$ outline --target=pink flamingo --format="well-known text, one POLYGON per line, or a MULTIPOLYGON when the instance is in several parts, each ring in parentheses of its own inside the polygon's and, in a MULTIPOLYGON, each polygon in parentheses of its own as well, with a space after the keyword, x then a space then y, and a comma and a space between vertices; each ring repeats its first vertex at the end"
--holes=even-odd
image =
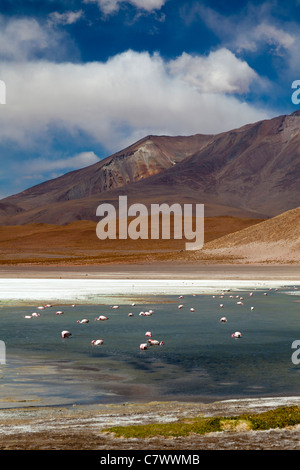
POLYGON ((165 344, 163 343, 165 342, 152 339, 149 339, 148 342, 150 345, 161 345, 161 346, 165 344))
POLYGON ((150 337, 152 336, 151 332, 149 331, 148 330, 145 334, 145 336, 150 337))
POLYGON ((83 319, 81 320, 77 320, 77 323, 84 324, 85 323, 89 323, 89 320, 87 319, 83 319))
POLYGON ((93 345, 98 346, 103 344, 103 340, 101 339, 97 339, 99 340, 92 340, 91 343, 93 345))
POLYGON ((220 322, 224 322, 223 323, 227 322, 227 318, 225 317, 221 317, 220 322))
POLYGON ((141 344, 140 345, 140 349, 142 350, 146 350, 148 347, 147 343, 143 343, 141 344))
POLYGON ((61 315, 65 312, 61 311, 58 311, 57 310, 56 315, 61 315))
POLYGON ((104 321, 109 319, 109 318, 103 315, 98 316, 100 317, 95 318, 95 321, 104 321))
POLYGON ((67 338, 71 336, 71 333, 69 331, 65 330, 63 330, 61 334, 61 335, 63 339, 67 338))
POLYGON ((241 332, 237 331, 231 335, 233 336, 231 337, 236 338, 241 338, 242 336, 241 332))

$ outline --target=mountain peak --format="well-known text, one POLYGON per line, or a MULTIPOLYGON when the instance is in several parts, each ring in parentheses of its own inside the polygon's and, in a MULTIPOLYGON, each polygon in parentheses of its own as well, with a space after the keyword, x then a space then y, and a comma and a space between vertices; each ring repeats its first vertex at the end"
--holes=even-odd
POLYGON ((1 201, 0 220, 2 224, 21 224, 40 222, 62 224, 81 219, 96 220, 96 208, 103 201, 115 201, 120 194, 126 194, 131 202, 150 203, 183 203, 191 202, 205 204, 206 215, 237 215, 243 217, 270 217, 298 206, 300 201, 300 125, 295 116, 300 116, 300 109, 289 115, 280 116, 244 126, 239 129, 212 135, 197 134, 190 136, 162 136, 149 135, 130 146, 90 166, 71 172, 52 180, 47 181, 1 201))
POLYGON ((294 111, 294 112, 289 115, 291 116, 300 116, 300 110, 298 110, 294 111))

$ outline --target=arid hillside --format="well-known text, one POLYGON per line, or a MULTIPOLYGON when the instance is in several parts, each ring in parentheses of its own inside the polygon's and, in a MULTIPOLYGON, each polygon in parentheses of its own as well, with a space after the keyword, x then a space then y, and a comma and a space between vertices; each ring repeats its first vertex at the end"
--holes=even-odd
POLYGON ((214 259, 243 262, 248 263, 270 262, 291 263, 300 263, 300 206, 273 218, 248 227, 238 232, 229 234, 209 242, 205 245, 204 249, 194 254, 194 259, 214 259))

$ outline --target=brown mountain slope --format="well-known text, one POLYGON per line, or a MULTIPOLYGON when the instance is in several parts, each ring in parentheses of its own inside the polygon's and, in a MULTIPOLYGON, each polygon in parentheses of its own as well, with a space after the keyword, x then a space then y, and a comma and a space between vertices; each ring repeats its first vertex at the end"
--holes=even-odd
POLYGON ((244 126, 238 129, 212 136, 198 135, 187 137, 149 136, 124 150, 113 155, 98 163, 35 186, 23 192, 0 201, 0 223, 17 225, 38 222, 64 224, 77 220, 96 220, 96 208, 102 202, 117 202, 119 194, 128 195, 128 203, 137 202, 149 204, 156 202, 204 203, 206 216, 223 215, 264 218, 271 217, 300 205, 300 111, 290 114, 244 126))
POLYGON ((206 259, 240 261, 249 263, 262 262, 274 262, 295 263, 300 261, 300 206, 277 216, 273 218, 244 229, 235 233, 229 234, 206 244, 203 250, 196 253, 192 256, 195 259, 206 259))
MULTIPOLYGON (((5 198, 0 201, 0 219, 2 223, 25 223, 33 221, 40 222, 52 222, 45 217, 40 218, 43 214, 47 213, 52 204, 58 205, 55 209, 58 223, 66 223, 60 220, 60 205, 68 201, 84 201, 85 198, 102 197, 102 194, 146 178, 150 176, 166 170, 204 146, 211 140, 212 136, 200 135, 188 137, 178 137, 148 136, 129 147, 106 158, 97 163, 82 169, 73 171, 54 179, 45 182, 30 188, 15 195, 5 198), (23 222, 24 212, 35 210, 37 216, 35 221, 31 214, 23 222), (12 215, 21 215, 22 222, 10 220, 12 215), (6 215, 8 216, 5 222, 6 215)), ((77 218, 75 214, 69 221, 80 219, 89 219, 91 214, 85 212, 88 208, 81 213, 75 202, 76 210, 79 210, 77 218)), ((93 209, 93 218, 95 218, 95 209, 93 209)))
POLYGON ((252 211, 262 215, 273 216, 300 205, 300 111, 288 116, 280 116, 276 118, 247 125, 241 128, 227 132, 218 135, 204 147, 179 163, 174 167, 152 177, 145 182, 145 192, 149 184, 168 196, 171 188, 176 188, 177 194, 197 194, 199 202, 238 208, 242 210, 252 211), (169 189, 163 192, 163 186, 169 189))

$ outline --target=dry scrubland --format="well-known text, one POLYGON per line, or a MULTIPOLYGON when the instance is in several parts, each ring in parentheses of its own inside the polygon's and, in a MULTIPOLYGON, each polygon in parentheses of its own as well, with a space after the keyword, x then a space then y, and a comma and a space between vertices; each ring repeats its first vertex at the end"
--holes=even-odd
MULTIPOLYGON (((132 263, 172 260, 193 260, 193 256, 184 250, 184 240, 115 240, 100 241, 96 235, 96 222, 90 221, 79 221, 64 225, 40 224, 33 224, 14 226, 0 226, 0 242, 1 260, 1 265, 30 263, 41 264, 97 264, 132 263)), ((205 218, 205 244, 230 233, 238 231, 262 221, 258 219, 252 219, 224 216, 220 217, 205 218)))

